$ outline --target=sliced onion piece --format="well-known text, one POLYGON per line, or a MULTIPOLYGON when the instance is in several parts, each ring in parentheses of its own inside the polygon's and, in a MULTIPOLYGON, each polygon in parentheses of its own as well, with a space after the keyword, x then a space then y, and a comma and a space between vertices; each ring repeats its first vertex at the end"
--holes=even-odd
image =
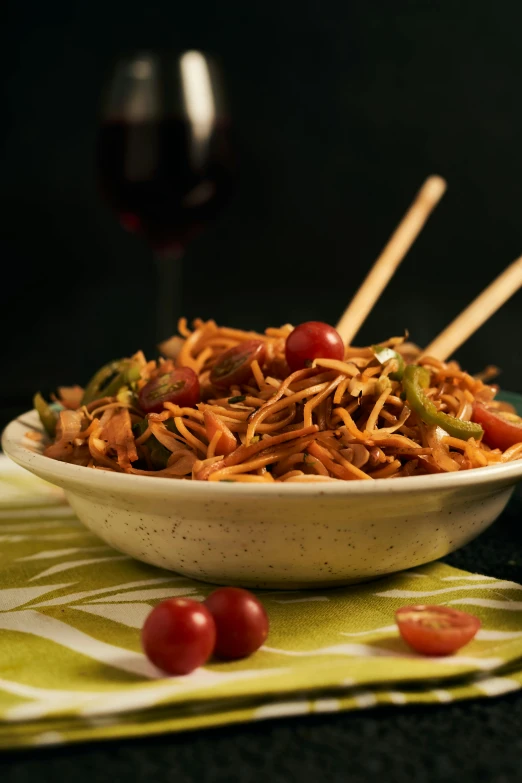
POLYGON ((448 447, 440 441, 445 437, 447 437, 447 433, 440 427, 426 427, 426 438, 429 446, 432 450, 432 456, 437 466, 444 472, 454 472, 459 470, 459 466, 457 462, 451 458, 448 447))

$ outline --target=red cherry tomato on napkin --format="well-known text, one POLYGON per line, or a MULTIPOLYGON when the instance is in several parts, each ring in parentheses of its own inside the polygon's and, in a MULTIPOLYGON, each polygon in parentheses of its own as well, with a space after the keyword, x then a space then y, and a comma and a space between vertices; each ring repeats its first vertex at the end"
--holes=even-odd
POLYGON ((187 674, 206 663, 214 649, 216 637, 216 628, 215 623, 207 607, 203 604, 187 598, 173 598, 162 602, 155 607, 148 616, 142 630, 142 643, 145 654, 153 664, 169 674, 178 675, 187 674))
POLYGON ((286 339, 285 349, 286 359, 292 372, 302 369, 306 366, 307 362, 319 358, 327 358, 340 360, 344 359, 344 343, 338 332, 331 326, 325 323, 314 321, 310 321, 297 326, 286 339))
POLYGON ((156 377, 147 383, 139 392, 139 399, 140 407, 147 413, 155 412, 160 413, 165 402, 170 402, 183 407, 195 407, 200 399, 200 389, 198 377, 192 369, 187 367, 182 367, 156 377))
POLYGON ((484 431, 483 441, 491 448, 499 448, 501 451, 505 451, 513 445, 522 442, 522 418, 514 414, 503 411, 494 411, 479 403, 475 403, 471 420, 481 425, 484 431))
POLYGON ((219 387, 228 387, 234 384, 240 385, 246 382, 251 376, 251 364, 256 359, 261 367, 266 357, 266 347, 264 342, 260 340, 247 340, 225 352, 211 370, 210 377, 211 383, 219 387))
POLYGON ((481 625, 480 619, 467 613, 444 606, 419 605, 404 607, 396 611, 396 620, 402 637, 415 651, 427 655, 450 655, 471 641, 478 631, 481 625))
POLYGON ((231 587, 223 587, 214 591, 204 602, 214 619, 217 633, 215 651, 216 656, 223 659, 236 659, 243 658, 253 653, 263 644, 267 637, 269 626, 268 616, 261 602, 250 592, 241 588, 231 587))

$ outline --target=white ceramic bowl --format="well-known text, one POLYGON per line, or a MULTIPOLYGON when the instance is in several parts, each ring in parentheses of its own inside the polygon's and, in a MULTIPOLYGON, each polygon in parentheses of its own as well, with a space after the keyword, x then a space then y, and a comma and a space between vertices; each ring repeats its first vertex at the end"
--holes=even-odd
POLYGON ((305 484, 242 484, 184 481, 98 471, 53 460, 41 455, 42 445, 25 437, 28 431, 41 428, 35 411, 20 416, 5 429, 2 440, 3 450, 19 465, 65 490, 67 498, 82 522, 111 546, 140 560, 202 581, 250 587, 293 589, 343 585, 368 580, 433 561, 466 544, 487 528, 504 509, 517 482, 522 480, 522 461, 457 473, 370 481, 305 484))

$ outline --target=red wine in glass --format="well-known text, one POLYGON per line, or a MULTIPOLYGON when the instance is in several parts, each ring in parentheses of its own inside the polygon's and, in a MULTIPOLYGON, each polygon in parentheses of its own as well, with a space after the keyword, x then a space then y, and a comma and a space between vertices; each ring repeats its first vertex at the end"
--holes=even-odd
POLYGON ((236 160, 231 135, 230 119, 224 108, 223 95, 215 64, 200 52, 188 52, 176 58, 147 55, 139 55, 120 62, 115 70, 98 135, 97 148, 97 170, 101 191, 125 229, 142 236, 154 251, 158 266, 157 337, 161 340, 173 334, 179 316, 181 259, 187 245, 222 208, 234 193, 236 180, 236 160))

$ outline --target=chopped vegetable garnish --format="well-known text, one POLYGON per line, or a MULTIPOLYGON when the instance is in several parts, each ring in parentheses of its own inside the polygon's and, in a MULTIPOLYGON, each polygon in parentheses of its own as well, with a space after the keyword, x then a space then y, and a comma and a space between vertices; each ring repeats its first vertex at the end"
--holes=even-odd
POLYGON ((395 367, 394 371, 389 373, 390 380, 402 381, 405 365, 403 357, 397 352, 390 348, 384 348, 381 346, 373 346, 372 349, 378 361, 383 365, 384 365, 391 361, 395 361, 395 367))
POLYGON ((434 404, 426 395, 423 390, 429 386, 430 374, 426 368, 415 365, 408 365, 404 371, 403 384, 408 404, 426 424, 440 427, 453 437, 465 440, 472 438, 479 440, 483 434, 483 430, 480 425, 472 422, 460 420, 443 412, 437 410, 434 404))
POLYGON ((140 368, 138 364, 129 359, 120 359, 108 363, 98 370, 86 386, 82 400, 82 405, 87 405, 94 400, 106 396, 115 396, 122 386, 128 385, 136 381, 140 378, 140 368))
POLYGON ((58 419, 58 415, 53 411, 49 405, 44 399, 40 392, 37 392, 33 398, 33 404, 39 415, 42 424, 46 432, 50 437, 54 437, 56 431, 56 427, 58 419))

